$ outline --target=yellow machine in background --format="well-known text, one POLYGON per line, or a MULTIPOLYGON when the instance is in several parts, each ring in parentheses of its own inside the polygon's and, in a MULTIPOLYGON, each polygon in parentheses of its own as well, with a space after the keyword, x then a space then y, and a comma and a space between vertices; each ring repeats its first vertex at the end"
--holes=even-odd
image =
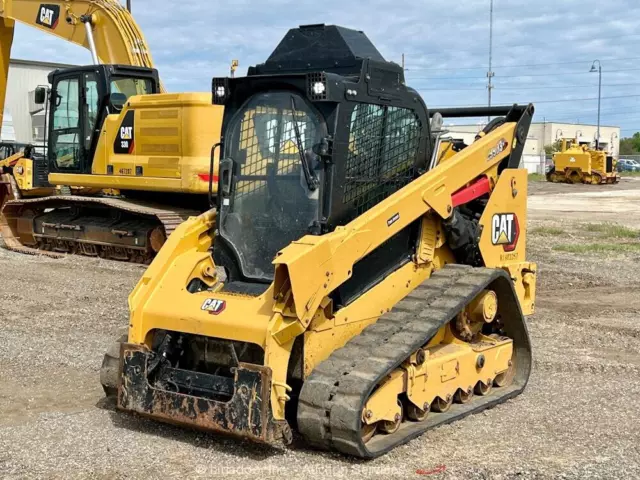
POLYGON ((553 167, 547 174, 547 180, 554 183, 574 183, 597 184, 618 183, 620 179, 616 167, 617 163, 614 158, 603 151, 590 149, 588 145, 582 145, 576 140, 563 139, 561 151, 553 155, 553 167))
POLYGON ((39 88, 36 93, 38 103, 44 104, 47 115, 47 159, 41 160, 25 156, 0 165, 0 229, 6 245, 13 250, 31 253, 35 247, 53 254, 75 253, 127 261, 149 262, 176 226, 191 215, 208 209, 210 184, 216 185, 217 160, 210 170, 211 147, 219 141, 223 108, 212 104, 211 93, 165 94, 142 33, 128 11, 115 0, 62 0, 43 3, 32 0, 8 0, 0 4, 0 113, 3 107, 14 23, 18 21, 87 48, 91 51, 95 65, 54 71, 49 78, 51 89, 39 88))
POLYGON ((111 347, 104 358, 100 377, 106 393, 115 397, 119 408, 164 421, 246 437, 261 442, 291 442, 293 427, 312 445, 365 458, 376 457, 434 427, 499 404, 523 392, 532 366, 530 343, 524 318, 535 309, 536 265, 526 258, 527 172, 519 167, 533 112, 533 105, 429 112, 418 93, 405 85, 403 67, 385 60, 363 33, 334 26, 314 25, 290 30, 266 63, 250 68, 248 77, 213 79, 214 102, 226 106, 217 207, 185 222, 172 234, 130 296, 129 334, 111 347), (443 138, 442 117, 449 118, 498 115, 471 146, 443 138), (456 142, 454 154, 444 153, 456 142))

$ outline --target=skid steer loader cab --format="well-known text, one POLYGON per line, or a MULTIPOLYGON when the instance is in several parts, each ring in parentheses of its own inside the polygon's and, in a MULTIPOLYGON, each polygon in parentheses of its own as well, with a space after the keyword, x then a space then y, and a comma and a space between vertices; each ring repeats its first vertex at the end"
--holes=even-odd
MULTIPOLYGON (((291 30, 265 63, 251 68, 246 78, 216 78, 213 82, 214 102, 225 106, 224 137, 221 156, 219 195, 219 239, 215 245, 217 263, 227 265, 233 280, 270 282, 274 275, 273 258, 280 249, 307 234, 324 234, 351 220, 413 180, 426 166, 430 151, 428 113, 420 96, 405 85, 402 67, 384 60, 364 34, 339 27, 311 26, 291 30)), ((386 254, 406 258, 407 235, 390 242, 386 254)))

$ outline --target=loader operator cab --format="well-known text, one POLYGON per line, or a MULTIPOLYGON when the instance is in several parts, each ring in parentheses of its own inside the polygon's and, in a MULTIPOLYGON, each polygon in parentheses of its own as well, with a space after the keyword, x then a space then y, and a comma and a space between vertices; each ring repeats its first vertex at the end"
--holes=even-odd
POLYGON ((53 172, 87 174, 91 173, 93 159, 102 127, 107 115, 119 114, 131 96, 159 93, 159 78, 156 69, 115 65, 94 65, 54 71, 49 76, 50 88, 40 87, 36 90, 35 99, 37 104, 46 104, 47 114, 47 131, 48 171, 53 172))
MULTIPOLYGON (((399 65, 386 61, 363 33, 335 26, 313 25, 291 30, 265 63, 250 68, 247 76, 240 78, 214 78, 213 83, 213 102, 225 106, 218 192, 218 236, 214 246, 214 261, 226 268, 231 282, 271 283, 274 273, 273 258, 282 248, 306 235, 321 235, 347 223, 409 183, 427 168, 431 145, 427 109, 419 95, 404 84, 403 70, 399 65)), ((392 262, 406 256, 408 237, 391 240, 384 250, 392 262)))

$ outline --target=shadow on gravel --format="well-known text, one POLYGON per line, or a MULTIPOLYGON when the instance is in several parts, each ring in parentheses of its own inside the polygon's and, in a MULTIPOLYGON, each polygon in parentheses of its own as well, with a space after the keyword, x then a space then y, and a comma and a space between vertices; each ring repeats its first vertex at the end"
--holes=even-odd
POLYGON ((110 412, 110 418, 114 426, 142 434, 153 435, 175 441, 186 443, 197 448, 212 449, 227 454, 233 455, 244 459, 249 458, 253 460, 265 460, 272 457, 284 455, 286 451, 285 447, 279 447, 260 444, 226 435, 205 432, 164 423, 133 414, 117 411, 114 400, 103 398, 97 402, 96 407, 110 412))
POLYGON ((243 459, 264 460, 274 457, 286 455, 287 451, 293 451, 308 452, 323 458, 351 465, 363 463, 368 463, 364 460, 350 458, 335 452, 328 452, 311 448, 294 429, 292 445, 279 447, 255 443, 248 440, 217 433, 205 432, 160 422, 134 414, 121 412, 116 409, 115 399, 103 397, 94 405, 99 409, 108 411, 112 422, 115 427, 129 430, 137 433, 154 435, 174 441, 182 442, 199 448, 216 450, 222 453, 230 454, 243 459))

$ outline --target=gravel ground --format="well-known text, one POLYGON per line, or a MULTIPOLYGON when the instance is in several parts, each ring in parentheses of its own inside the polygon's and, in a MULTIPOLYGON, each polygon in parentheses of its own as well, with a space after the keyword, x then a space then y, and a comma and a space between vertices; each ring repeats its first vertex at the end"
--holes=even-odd
MULTIPOLYGON (((118 412, 103 404, 98 375, 103 351, 127 322, 127 296, 144 270, 138 266, 83 258, 51 259, 19 255, 0 249, 0 328, 0 476, 4 478, 158 478, 163 477, 300 478, 496 478, 640 478, 640 327, 637 320, 640 309, 638 268, 640 264, 640 252, 574 254, 555 250, 558 245, 609 241, 618 243, 638 241, 633 239, 604 239, 584 227, 592 218, 585 212, 558 213, 545 207, 552 201, 532 202, 528 256, 539 263, 538 312, 528 320, 534 348, 534 371, 525 394, 489 411, 434 430, 379 459, 367 463, 307 449, 298 438, 291 448, 270 448, 170 426, 118 412)), ((567 186, 542 184, 531 186, 532 198, 567 194, 567 186)), ((577 187, 588 194, 582 199, 585 211, 606 201, 600 194, 577 187)), ((614 188, 636 202, 640 183, 628 182, 614 188)), ((611 213, 606 220, 634 225, 636 221, 611 213)))

